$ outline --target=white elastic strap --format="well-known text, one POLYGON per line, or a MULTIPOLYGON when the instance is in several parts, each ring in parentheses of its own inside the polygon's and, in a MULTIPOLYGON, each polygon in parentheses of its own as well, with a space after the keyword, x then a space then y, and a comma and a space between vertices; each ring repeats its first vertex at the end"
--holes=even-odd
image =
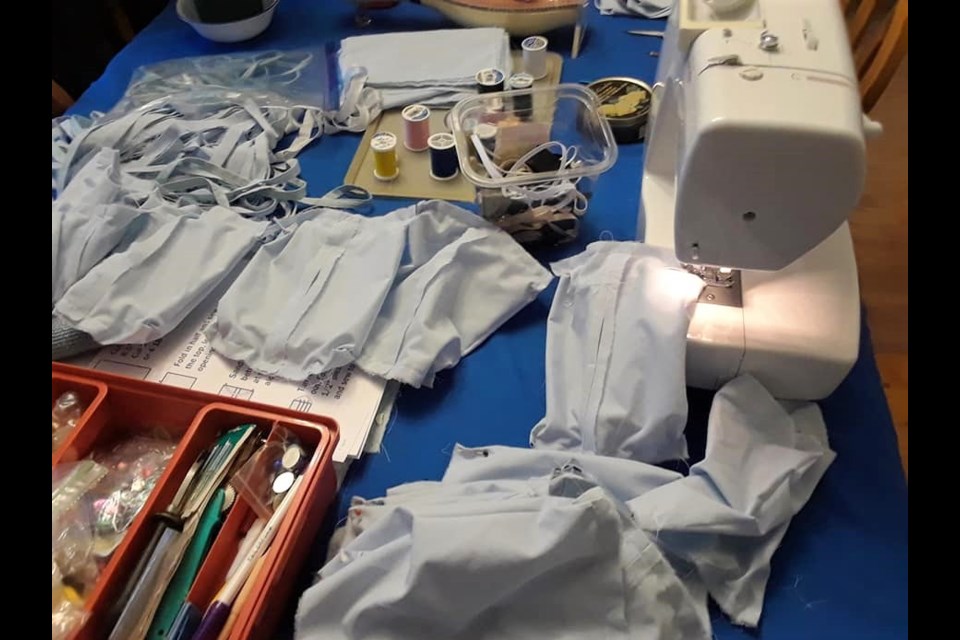
POLYGON ((353 185, 341 185, 319 198, 304 197, 299 200, 300 204, 308 205, 312 208, 327 208, 350 209, 358 208, 364 206, 372 200, 372 196, 366 189, 353 185))
POLYGON ((287 159, 294 156, 324 133, 332 133, 345 130, 355 132, 364 131, 375 116, 379 115, 377 93, 365 87, 367 75, 363 70, 357 70, 348 80, 338 109, 335 113, 327 112, 308 106, 297 106, 290 108, 288 117, 299 126, 298 135, 288 147, 275 153, 278 159, 287 159), (294 114, 298 110, 303 110, 303 119, 298 123, 294 114))
MULTIPOLYGON (((509 199, 526 201, 528 204, 539 203, 556 211, 572 206, 573 212, 579 215, 586 211, 587 203, 586 196, 579 192, 577 185, 578 179, 556 178, 553 180, 531 185, 506 185, 501 188, 502 195, 509 199), (547 205, 546 201, 560 198, 559 202, 547 205)), ((474 132, 471 139, 480 160, 490 176, 496 179, 522 175, 521 171, 528 161, 544 150, 555 148, 560 150, 560 171, 566 168, 578 157, 575 145, 567 146, 555 141, 549 141, 533 148, 516 161, 507 172, 501 171, 489 156, 478 136, 474 132)))

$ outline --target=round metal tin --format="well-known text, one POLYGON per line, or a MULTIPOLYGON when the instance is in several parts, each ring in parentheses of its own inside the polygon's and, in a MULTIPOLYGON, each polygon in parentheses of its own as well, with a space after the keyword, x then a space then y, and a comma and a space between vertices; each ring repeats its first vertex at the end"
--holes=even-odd
POLYGON ((608 77, 593 81, 588 86, 599 98, 601 115, 609 122, 615 140, 621 144, 638 142, 644 139, 647 120, 649 114, 652 91, 649 85, 638 79, 626 77, 608 77))

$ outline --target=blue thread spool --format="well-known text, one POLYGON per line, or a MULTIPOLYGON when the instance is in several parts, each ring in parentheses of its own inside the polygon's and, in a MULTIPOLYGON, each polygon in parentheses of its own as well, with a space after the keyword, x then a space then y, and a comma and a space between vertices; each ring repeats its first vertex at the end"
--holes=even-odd
POLYGON ((496 68, 487 68, 477 72, 475 79, 478 93, 482 94, 494 92, 500 92, 504 90, 505 75, 504 72, 496 68))
POLYGON ((456 177, 459 171, 457 152, 453 135, 446 133, 438 133, 430 136, 428 143, 430 150, 431 169, 430 174, 433 179, 443 181, 450 180, 456 177))

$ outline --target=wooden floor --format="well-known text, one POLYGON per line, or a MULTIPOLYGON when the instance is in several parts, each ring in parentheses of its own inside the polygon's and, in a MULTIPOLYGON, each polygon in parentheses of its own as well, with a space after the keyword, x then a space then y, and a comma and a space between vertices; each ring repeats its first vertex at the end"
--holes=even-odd
POLYGON ((870 115, 884 125, 884 135, 868 142, 868 173, 864 195, 858 208, 850 219, 860 275, 861 295, 866 306, 877 361, 898 436, 903 467, 906 473, 908 464, 908 415, 907 260, 908 216, 907 193, 907 128, 908 84, 907 59, 904 60, 888 88, 870 115))

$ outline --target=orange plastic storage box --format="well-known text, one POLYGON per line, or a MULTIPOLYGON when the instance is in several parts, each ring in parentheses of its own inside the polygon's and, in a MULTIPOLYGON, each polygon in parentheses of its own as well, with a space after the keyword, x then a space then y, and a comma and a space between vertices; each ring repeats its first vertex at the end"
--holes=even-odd
MULTIPOLYGON (((228 638, 232 640, 270 638, 285 608, 306 557, 337 491, 332 456, 339 437, 337 423, 331 418, 144 381, 54 362, 52 366, 52 393, 54 401, 68 389, 77 392, 86 408, 74 430, 53 454, 52 465, 77 461, 126 437, 164 432, 179 444, 155 488, 103 570, 84 604, 91 615, 73 637, 77 640, 106 638, 110 634, 108 613, 148 545, 156 524, 155 515, 168 507, 194 461, 224 431, 242 424, 256 424, 268 435, 281 426, 293 432, 312 456, 291 507, 264 557, 246 596, 237 611, 228 638)), ((203 612, 221 584, 240 544, 240 526, 248 519, 250 508, 240 499, 231 510, 205 558, 187 599, 203 612)))

